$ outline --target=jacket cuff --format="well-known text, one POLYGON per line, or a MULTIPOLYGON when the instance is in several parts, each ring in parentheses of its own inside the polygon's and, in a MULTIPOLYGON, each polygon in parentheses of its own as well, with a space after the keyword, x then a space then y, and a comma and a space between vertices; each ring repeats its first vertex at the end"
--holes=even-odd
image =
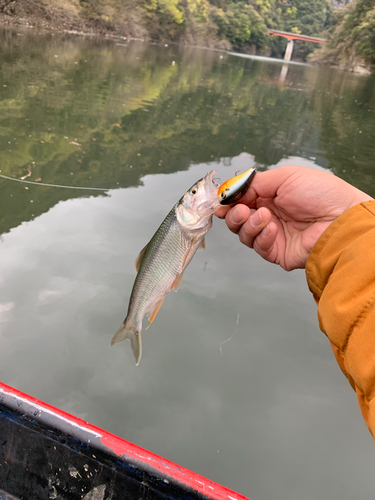
MULTIPOLYGON (((314 246, 307 260, 305 269, 309 288, 313 294, 316 301, 319 302, 323 291, 343 251, 347 249, 355 240, 360 239, 367 233, 375 229, 375 200, 371 200, 357 205, 349 209, 336 219, 322 234, 314 246)), ((358 256, 358 264, 362 261, 368 267, 366 255, 358 256)))

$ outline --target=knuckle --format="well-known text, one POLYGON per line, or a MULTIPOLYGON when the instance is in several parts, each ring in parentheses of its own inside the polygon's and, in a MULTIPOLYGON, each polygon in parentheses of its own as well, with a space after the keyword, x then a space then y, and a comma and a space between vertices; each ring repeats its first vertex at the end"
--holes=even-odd
POLYGON ((240 227, 238 227, 231 225, 227 224, 228 227, 230 231, 234 233, 234 234, 238 234, 240 230, 240 227))
POLYGON ((239 235, 239 239, 241 243, 248 247, 253 248, 253 238, 248 235, 245 231, 240 231, 238 235, 239 235))
POLYGON ((242 233, 239 233, 239 239, 242 244, 245 244, 245 241, 242 233))

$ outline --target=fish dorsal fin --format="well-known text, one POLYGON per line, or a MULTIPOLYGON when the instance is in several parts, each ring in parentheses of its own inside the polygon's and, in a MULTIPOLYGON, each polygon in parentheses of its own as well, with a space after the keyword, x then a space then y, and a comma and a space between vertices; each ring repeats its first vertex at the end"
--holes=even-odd
POLYGON ((164 297, 165 299, 164 295, 163 297, 158 299, 152 304, 150 308, 149 319, 148 325, 147 326, 146 328, 147 330, 154 320, 164 301, 164 297))
POLYGON ((183 272, 178 275, 177 276, 175 280, 172 285, 170 290, 172 290, 172 289, 176 292, 177 292, 181 283, 183 276, 183 272))
POLYGON ((137 272, 138 272, 144 256, 145 252, 147 248, 148 244, 140 251, 140 252, 135 261, 135 267, 137 272))

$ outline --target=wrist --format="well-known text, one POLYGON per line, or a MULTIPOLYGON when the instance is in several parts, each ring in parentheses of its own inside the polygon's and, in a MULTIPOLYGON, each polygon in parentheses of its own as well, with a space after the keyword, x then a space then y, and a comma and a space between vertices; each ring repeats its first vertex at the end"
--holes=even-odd
POLYGON ((374 200, 374 198, 373 198, 364 192, 360 190, 355 188, 355 192, 353 192, 353 196, 351 201, 347 209, 364 202, 366 202, 374 200))

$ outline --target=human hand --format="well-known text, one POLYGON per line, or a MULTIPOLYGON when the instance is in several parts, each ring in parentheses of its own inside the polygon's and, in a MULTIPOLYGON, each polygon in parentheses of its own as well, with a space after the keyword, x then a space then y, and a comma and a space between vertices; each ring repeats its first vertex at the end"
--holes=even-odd
POLYGON ((253 249, 267 261, 277 264, 288 271, 299 268, 304 268, 308 257, 314 245, 322 233, 338 216, 351 207, 361 202, 371 200, 370 196, 330 173, 308 168, 289 165, 257 173, 248 190, 239 203, 231 207, 221 207, 215 214, 220 218, 224 218, 229 229, 239 235, 240 242, 253 249))

